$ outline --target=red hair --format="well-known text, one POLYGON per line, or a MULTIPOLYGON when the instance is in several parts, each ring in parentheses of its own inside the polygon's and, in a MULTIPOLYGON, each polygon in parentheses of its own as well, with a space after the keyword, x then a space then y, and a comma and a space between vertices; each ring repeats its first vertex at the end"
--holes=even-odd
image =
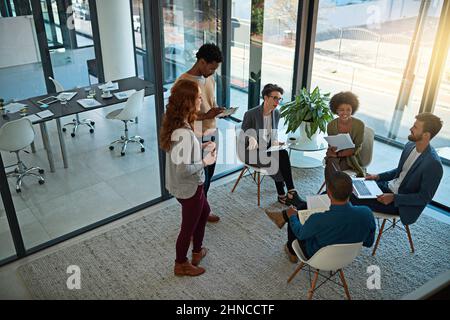
POLYGON ((185 123, 191 123, 196 120, 196 100, 199 94, 199 87, 197 82, 185 79, 179 79, 171 89, 171 93, 167 107, 164 115, 160 132, 160 147, 167 152, 169 151, 172 145, 171 135, 176 130, 180 128, 185 127, 185 123))

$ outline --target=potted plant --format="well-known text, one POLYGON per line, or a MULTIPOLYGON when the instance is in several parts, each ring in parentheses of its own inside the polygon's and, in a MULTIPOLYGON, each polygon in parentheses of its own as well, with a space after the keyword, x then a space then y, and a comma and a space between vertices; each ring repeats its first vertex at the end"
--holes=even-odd
POLYGON ((304 88, 296 95, 294 100, 283 105, 280 110, 281 112, 281 117, 283 117, 287 126, 287 134, 294 133, 302 126, 302 130, 305 134, 299 134, 301 138, 307 139, 311 141, 313 140, 317 131, 326 132, 326 126, 333 119, 333 115, 329 107, 330 93, 322 94, 317 86, 312 92, 308 92, 306 88, 304 88))

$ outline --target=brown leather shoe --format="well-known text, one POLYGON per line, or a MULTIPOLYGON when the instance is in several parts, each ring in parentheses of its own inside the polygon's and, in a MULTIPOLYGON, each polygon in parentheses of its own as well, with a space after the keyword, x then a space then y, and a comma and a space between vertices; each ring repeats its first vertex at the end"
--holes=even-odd
POLYGON ((282 212, 270 211, 266 209, 265 212, 270 219, 281 229, 284 225, 286 222, 283 216, 283 214, 282 212))
POLYGON ((292 254, 289 250, 287 246, 287 244, 285 244, 284 247, 285 251, 287 254, 290 262, 295 263, 299 262, 298 261, 298 257, 294 254, 292 254))
POLYGON ((188 261, 187 261, 183 263, 179 263, 175 262, 174 273, 177 276, 198 276, 204 273, 205 269, 201 267, 194 266, 188 261))
POLYGON ((208 222, 214 223, 219 221, 220 219, 220 217, 216 215, 215 215, 212 213, 210 213, 207 219, 208 222))
POLYGON ((202 247, 200 252, 196 253, 192 252, 192 257, 191 264, 195 266, 198 266, 200 262, 206 255, 208 251, 208 249, 204 247, 202 247))

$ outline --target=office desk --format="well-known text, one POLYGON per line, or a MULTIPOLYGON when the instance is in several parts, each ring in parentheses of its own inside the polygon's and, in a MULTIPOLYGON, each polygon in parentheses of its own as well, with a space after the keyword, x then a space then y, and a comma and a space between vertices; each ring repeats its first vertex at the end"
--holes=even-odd
MULTIPOLYGON (((67 153, 63 133, 62 135, 61 118, 64 117, 109 106, 127 101, 124 99, 118 99, 114 96, 111 98, 105 99, 101 98, 102 91, 97 87, 102 84, 96 84, 89 87, 95 88, 96 92, 95 99, 103 105, 86 109, 76 102, 77 100, 86 98, 89 93, 82 88, 73 89, 68 91, 77 93, 65 106, 58 102, 50 104, 48 108, 54 115, 51 117, 34 122, 33 124, 39 124, 45 149, 46 149, 51 172, 54 172, 54 164, 52 151, 50 145, 48 133, 46 126, 46 122, 54 119, 56 120, 57 128, 64 168, 68 168, 68 164, 67 153)), ((112 93, 134 89, 138 90, 145 89, 145 96, 154 94, 154 84, 136 77, 131 77, 112 82, 118 82, 119 89, 110 92, 112 93)), ((38 101, 47 97, 59 95, 57 93, 53 93, 18 101, 28 106, 28 111, 27 115, 35 114, 46 109, 40 108, 38 101)), ((0 119, 0 126, 9 121, 21 118, 18 112, 17 113, 9 114, 7 118, 0 119)))

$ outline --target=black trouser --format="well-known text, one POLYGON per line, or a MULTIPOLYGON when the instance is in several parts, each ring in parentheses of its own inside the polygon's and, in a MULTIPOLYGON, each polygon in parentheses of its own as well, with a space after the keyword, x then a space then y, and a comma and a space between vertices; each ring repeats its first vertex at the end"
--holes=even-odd
POLYGON ((288 236, 287 246, 290 253, 295 255, 296 254, 292 247, 292 245, 293 241, 297 239, 297 240, 304 255, 308 260, 310 257, 307 252, 305 242, 302 240, 298 240, 295 235, 291 229, 290 224, 290 222, 287 215, 286 210, 283 210, 283 216, 288 224, 287 229, 287 238, 288 236))
MULTIPOLYGON (((205 180, 203 186, 205 197, 207 197, 207 195, 215 169, 216 163, 213 164, 205 167, 204 168, 205 180)), ((217 132, 216 131, 216 135, 210 136, 206 136, 202 137, 202 143, 206 142, 211 141, 216 143, 216 151, 217 153, 218 146, 218 142, 215 136, 219 133, 217 132)))
POLYGON ((278 195, 283 195, 285 194, 284 187, 285 183, 288 191, 289 190, 295 189, 293 181, 292 174, 291 165, 288 152, 286 150, 282 150, 280 151, 279 152, 279 173, 281 174, 282 180, 283 181, 277 181, 277 179, 275 179, 275 183, 278 195))
POLYGON ((215 169, 216 163, 213 164, 208 166, 207 165, 204 169, 205 176, 205 180, 203 185, 204 191, 205 196, 207 197, 207 193, 209 189, 212 177, 213 177, 215 169))

